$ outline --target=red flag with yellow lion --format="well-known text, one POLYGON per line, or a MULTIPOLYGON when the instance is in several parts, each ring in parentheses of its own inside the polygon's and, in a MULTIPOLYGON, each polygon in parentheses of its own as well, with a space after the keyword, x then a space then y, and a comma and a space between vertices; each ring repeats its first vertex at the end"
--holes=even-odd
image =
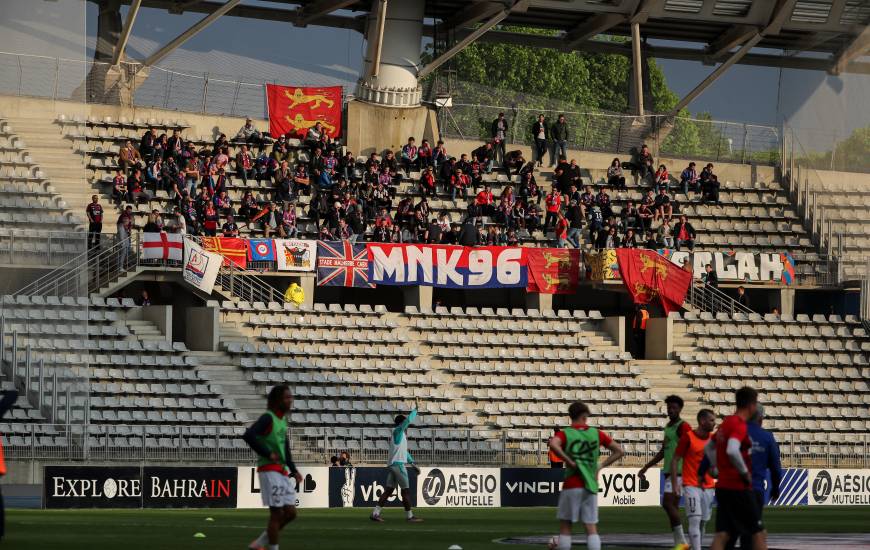
POLYGON ((623 282, 636 304, 645 304, 655 299, 659 300, 665 312, 675 311, 681 308, 692 281, 692 274, 674 264, 654 251, 649 250, 621 248, 616 250, 618 266, 623 282))
POLYGON ((548 294, 572 294, 576 292, 580 278, 580 267, 581 251, 576 249, 523 247, 528 270, 528 276, 527 291, 548 294))
POLYGON ((297 87, 266 84, 269 112, 270 134, 275 137, 286 134, 304 139, 309 129, 319 121, 325 132, 332 138, 340 137, 342 109, 342 87, 297 87))

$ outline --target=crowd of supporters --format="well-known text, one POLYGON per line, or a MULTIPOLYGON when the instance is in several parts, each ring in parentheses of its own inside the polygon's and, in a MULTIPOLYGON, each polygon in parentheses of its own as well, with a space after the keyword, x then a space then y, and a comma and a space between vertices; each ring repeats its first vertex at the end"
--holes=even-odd
MULTIPOLYGON (((361 164, 350 151, 345 152, 318 124, 300 141, 284 135, 274 138, 257 130, 249 119, 231 141, 222 133, 212 144, 198 147, 175 130, 170 137, 149 128, 137 144, 127 141, 118 156, 119 167, 111 184, 115 203, 150 204, 159 191, 169 197, 168 210, 151 209, 143 231, 167 231, 210 236, 238 236, 242 226, 254 235, 292 238, 300 234, 300 219, 306 220, 309 236, 316 229, 318 239, 390 242, 417 242, 472 245, 513 245, 526 240, 562 247, 632 247, 693 249, 696 231, 680 210, 677 192, 708 202, 718 203, 719 184, 711 163, 698 172, 693 161, 675 179, 661 163, 656 169, 653 157, 645 144, 626 163, 615 157, 607 169, 606 185, 585 185, 578 162, 566 158, 570 127, 563 114, 551 125, 542 114, 532 127, 533 159, 525 159, 521 150, 505 150, 509 127, 503 113, 491 124, 492 139, 471 151, 451 156, 442 141, 435 143, 410 137, 401 150, 373 153, 361 164), (627 193, 626 177, 634 177, 643 193, 617 209, 608 193, 627 193), (430 199, 448 200, 463 213, 460 219, 452 219, 450 209, 432 209, 430 199), (543 172, 537 171, 549 149, 552 171, 543 182, 543 172), (491 186, 493 172, 509 176, 495 193, 491 186), (230 199, 230 186, 241 185, 245 191, 240 200, 230 199), (257 183, 258 192, 247 186, 251 179, 257 183)), ((132 230, 132 210, 125 208, 117 224, 132 230)))

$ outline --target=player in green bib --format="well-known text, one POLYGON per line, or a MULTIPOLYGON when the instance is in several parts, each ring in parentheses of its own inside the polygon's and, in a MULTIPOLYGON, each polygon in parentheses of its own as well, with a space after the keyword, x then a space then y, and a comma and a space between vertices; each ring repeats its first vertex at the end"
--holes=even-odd
POLYGON ((573 523, 582 520, 587 534, 587 549, 592 550, 600 550, 601 542, 597 530, 598 515, 597 511, 598 473, 621 458, 624 454, 621 446, 602 430, 586 425, 590 413, 589 409, 584 403, 576 402, 571 404, 568 411, 572 424, 558 432, 550 439, 549 447, 565 464, 565 479, 559 498, 557 518, 560 522, 560 533, 557 540, 552 540, 550 546, 550 550, 570 550, 572 540, 571 535, 573 523), (612 452, 604 461, 599 464, 601 446, 612 452))
MULTIPOLYGON (((670 479, 671 465, 678 442, 684 434, 692 430, 691 425, 680 417, 684 404, 683 399, 676 395, 668 395, 664 401, 668 418, 668 423, 664 430, 662 447, 640 471, 638 476, 643 477, 647 470, 663 459, 664 485, 662 506, 666 513, 674 539, 674 543, 677 547, 688 548, 687 542, 684 532, 679 509, 680 495, 674 491, 674 487, 680 487, 681 479, 670 479)), ((682 460, 677 458, 677 472, 682 472, 682 460)))
POLYGON ((292 460, 287 435, 287 416, 292 406, 293 397, 289 387, 283 383, 272 388, 268 395, 267 402, 268 410, 243 434, 243 439, 258 455, 257 467, 262 503, 270 508, 270 515, 266 530, 248 546, 250 550, 278 550, 279 531, 296 517, 297 488, 302 481, 302 477, 292 460))

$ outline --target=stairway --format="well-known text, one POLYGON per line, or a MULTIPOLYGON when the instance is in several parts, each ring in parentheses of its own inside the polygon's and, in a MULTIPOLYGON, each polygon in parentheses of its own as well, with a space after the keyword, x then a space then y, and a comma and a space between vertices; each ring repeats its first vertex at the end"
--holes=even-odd
MULTIPOLYGON (((195 357, 198 363, 196 368, 203 377, 219 388, 224 399, 235 404, 235 409, 250 421, 256 420, 265 410, 266 406, 265 397, 245 377, 244 373, 238 365, 234 364, 232 358, 223 351, 212 352, 196 351, 185 354, 195 357)), ((223 331, 221 337, 223 342, 223 331)))
POLYGON ((660 401, 670 394, 676 394, 684 400, 683 418, 693 422, 699 410, 707 406, 703 403, 701 394, 693 389, 689 378, 682 374, 680 362, 671 360, 632 360, 631 365, 639 368, 641 372, 639 376, 649 383, 650 392, 656 394, 660 401))
MULTIPOLYGON (((15 133, 25 141, 26 148, 56 191, 66 203, 68 211, 85 221, 85 207, 90 203, 92 194, 98 194, 104 207, 110 203, 110 197, 103 195, 98 188, 94 188, 87 180, 87 171, 84 158, 73 151, 71 142, 63 137, 61 127, 51 121, 46 117, 40 118, 6 117, 15 133)), ((113 227, 104 221, 103 232, 107 234, 113 227)), ((83 224, 76 229, 87 229, 83 224)))
POLYGON ((153 322, 142 320, 128 320, 122 322, 128 326, 130 333, 129 340, 148 341, 164 341, 168 338, 158 328, 153 322))

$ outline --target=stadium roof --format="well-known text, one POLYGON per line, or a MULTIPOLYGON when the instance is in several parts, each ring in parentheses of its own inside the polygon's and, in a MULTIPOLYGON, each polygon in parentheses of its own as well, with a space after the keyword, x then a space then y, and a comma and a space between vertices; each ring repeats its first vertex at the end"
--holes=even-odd
MULTIPOLYGON (((506 11, 500 20, 501 30, 492 30, 479 37, 481 41, 518 43, 551 48, 631 55, 631 46, 612 41, 594 40, 599 34, 630 38, 632 23, 639 23, 642 37, 649 40, 679 42, 674 46, 658 43, 644 47, 652 57, 699 61, 712 64, 725 60, 735 48, 748 46, 735 63, 766 66, 870 74, 870 62, 859 61, 870 49, 870 0, 427 0, 425 14, 428 19, 425 32, 432 37, 437 32, 458 39, 467 36, 475 25, 506 11), (520 34, 503 30, 503 26, 526 26, 558 31, 554 36, 520 34)), ((233 16, 289 22, 301 26, 310 24, 354 29, 363 32, 367 13, 378 0, 272 0, 241 3, 226 13, 233 16)), ((142 0, 142 7, 162 9, 174 14, 186 12, 211 13, 223 6, 225 2, 210 0, 142 0)))

